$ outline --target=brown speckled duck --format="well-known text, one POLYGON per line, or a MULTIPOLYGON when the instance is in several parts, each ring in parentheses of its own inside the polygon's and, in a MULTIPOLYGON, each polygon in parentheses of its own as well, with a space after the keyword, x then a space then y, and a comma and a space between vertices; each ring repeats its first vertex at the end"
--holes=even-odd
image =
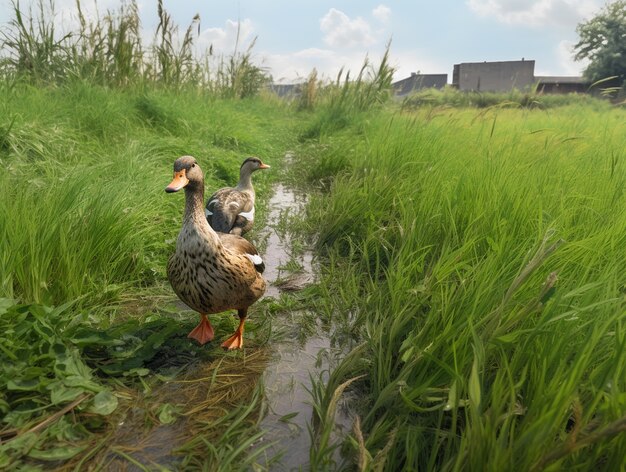
POLYGON ((165 192, 176 192, 184 188, 186 201, 182 227, 177 240, 175 253, 168 260, 167 271, 168 278, 175 292, 185 304, 200 313, 200 324, 189 333, 189 337, 195 339, 201 344, 211 341, 215 335, 206 315, 233 309, 238 310, 240 323, 235 333, 221 345, 226 349, 242 348, 244 325, 249 306, 261 297, 265 290, 266 283, 261 274, 265 267, 255 247, 248 241, 237 235, 218 233, 210 227, 203 211, 204 180, 202 172, 194 157, 184 155, 174 162, 174 177, 165 192))
POLYGON ((254 212, 255 194, 251 178, 252 173, 257 170, 270 168, 270 166, 263 163, 258 157, 250 157, 245 159, 240 168, 240 178, 237 186, 233 188, 229 187, 223 188, 215 192, 207 201, 205 212, 208 222, 215 231, 240 235, 244 234, 252 228, 254 221, 254 212))

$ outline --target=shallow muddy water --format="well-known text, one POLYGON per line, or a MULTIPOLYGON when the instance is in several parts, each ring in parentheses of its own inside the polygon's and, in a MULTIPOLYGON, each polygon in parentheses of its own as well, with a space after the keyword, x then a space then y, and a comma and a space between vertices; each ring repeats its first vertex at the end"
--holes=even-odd
MULTIPOLYGON (((311 396, 307 390, 311 388, 311 375, 317 376, 327 365, 320 353, 330 348, 330 339, 320 330, 318 335, 301 342, 287 336, 271 344, 273 355, 263 375, 266 402, 268 410, 260 426, 266 432, 261 443, 273 442, 277 444, 269 450, 269 455, 282 454, 280 463, 272 465, 272 470, 290 470, 305 467, 308 462, 311 440, 309 432, 312 416, 311 396)), ((298 288, 312 282, 315 277, 311 251, 305 250, 295 251, 288 235, 281 231, 283 219, 298 218, 306 202, 305 196, 280 184, 275 187, 275 192, 269 203, 270 212, 266 229, 267 239, 267 246, 263 257, 266 265, 265 277, 269 284, 265 297, 280 297, 281 287, 298 288), (289 275, 287 284, 282 284, 288 271, 280 270, 291 261, 290 267, 300 266, 301 270, 289 275)), ((292 332, 294 327, 280 326, 292 332)), ((297 315, 290 320, 297 320, 297 315)))
POLYGON ((267 218, 267 226, 261 233, 266 240, 266 248, 263 255, 266 268, 263 274, 269 284, 264 297, 276 297, 280 295, 283 277, 288 271, 286 267, 290 261, 296 262, 303 269, 296 274, 291 274, 290 280, 295 280, 298 285, 302 286, 313 281, 314 276, 311 251, 305 250, 298 254, 294 254, 291 240, 285 232, 281 230, 285 220, 292 218, 298 218, 306 202, 306 195, 299 194, 279 183, 274 189, 274 193, 269 203, 270 212, 267 218))

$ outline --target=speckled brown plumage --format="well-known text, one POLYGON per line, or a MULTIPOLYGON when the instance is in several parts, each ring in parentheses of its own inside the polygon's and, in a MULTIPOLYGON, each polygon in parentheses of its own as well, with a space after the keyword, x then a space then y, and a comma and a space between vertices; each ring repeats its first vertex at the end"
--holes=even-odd
POLYGON ((244 234, 252 228, 254 223, 255 203, 255 193, 250 176, 255 170, 266 169, 270 167, 254 156, 243 161, 240 170, 240 178, 236 187, 226 187, 215 192, 207 201, 205 212, 208 222, 215 231, 240 235, 244 234))
MULTIPOLYGON (((173 192, 185 187, 186 203, 183 224, 176 243, 176 249, 168 261, 167 270, 168 278, 175 292, 184 303, 202 315, 216 313, 231 309, 237 309, 242 320, 240 327, 242 337, 243 325, 248 307, 261 297, 265 291, 266 283, 261 274, 263 265, 254 246, 246 240, 237 235, 216 233, 208 224, 203 211, 203 174, 193 157, 185 156, 178 159, 174 164, 175 178, 166 191, 173 192), (189 180, 187 184, 178 187, 185 179, 189 180)), ((242 340, 234 347, 241 347, 242 340)), ((207 342, 203 338, 200 342, 207 342)))

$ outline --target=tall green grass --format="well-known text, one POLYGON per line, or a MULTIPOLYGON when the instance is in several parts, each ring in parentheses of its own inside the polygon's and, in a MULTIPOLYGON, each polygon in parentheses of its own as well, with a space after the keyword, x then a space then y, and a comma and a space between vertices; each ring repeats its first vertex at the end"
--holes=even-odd
MULTIPOLYGON (((444 111, 439 114, 383 114, 362 129, 333 137, 333 145, 319 155, 310 178, 331 181, 330 191, 311 206, 311 223, 318 232, 318 247, 330 257, 319 290, 319 312, 337 327, 336 342, 348 350, 317 397, 321 418, 344 380, 362 376, 352 384, 359 423, 344 445, 361 470, 538 470, 544 469, 621 470, 626 456, 626 357, 624 327, 626 321, 625 276, 626 212, 625 111, 595 110, 584 105, 546 112, 528 110, 444 111)), ((331 444, 319 444, 312 454, 316 462, 332 468, 331 444)))
POLYGON ((158 24, 152 42, 144 43, 138 5, 135 0, 122 4, 118 10, 109 10, 104 14, 96 10, 95 18, 88 18, 79 0, 75 3, 79 24, 72 30, 65 31, 67 25, 58 26, 55 22, 56 13, 54 0, 38 0, 36 7, 25 10, 17 1, 12 3, 13 19, 0 30, 0 45, 5 53, 0 63, 0 74, 4 80, 23 81, 36 85, 63 84, 79 80, 95 84, 122 88, 132 86, 173 89, 192 88, 208 91, 218 97, 243 98, 257 95, 268 80, 266 71, 254 62, 253 41, 245 51, 228 55, 214 50, 211 45, 208 50, 200 50, 196 44, 200 29, 200 16, 195 15, 183 33, 159 0, 157 4, 158 24))
POLYGON ((386 49, 378 64, 372 63, 370 59, 366 57, 361 68, 355 77, 351 77, 351 72, 342 68, 338 73, 334 83, 323 85, 318 83, 315 70, 309 77, 302 90, 299 106, 300 110, 310 110, 317 108, 317 114, 311 124, 301 134, 301 140, 313 139, 339 131, 358 121, 363 119, 367 112, 378 109, 391 98, 391 85, 394 69, 389 63, 390 43, 386 49))
POLYGON ((82 83, 77 83, 60 89, 46 90, 17 87, 0 101, 3 117, 0 121, 0 160, 5 170, 0 177, 3 195, 0 205, 0 232, 3 242, 0 253, 3 270, 0 276, 0 296, 31 302, 58 304, 88 294, 105 302, 119 299, 121 292, 130 286, 149 286, 162 279, 163 265, 180 223, 180 202, 166 198, 163 189, 170 172, 171 163, 179 154, 192 154, 199 158, 206 173, 208 189, 236 181, 239 162, 245 156, 258 154, 270 162, 281 157, 285 144, 276 144, 287 139, 288 125, 278 119, 270 124, 263 116, 270 106, 260 102, 240 107, 234 102, 220 102, 193 92, 182 94, 131 92, 116 93, 82 83))
MULTIPOLYGON (((182 154, 193 154, 204 170, 207 191, 237 182, 240 163, 246 156, 257 155, 278 169, 285 150, 292 147, 300 119, 279 102, 256 99, 225 101, 198 90, 113 89, 77 81, 48 89, 17 83, 0 96, 0 188, 0 315, 4 327, 0 360, 0 438, 0 467, 43 467, 52 460, 107 463, 110 443, 106 441, 120 412, 93 406, 102 399, 111 400, 111 392, 127 402, 160 383, 155 373, 171 375, 172 366, 186 365, 204 355, 220 369, 221 349, 197 349, 183 336, 195 321, 191 313, 171 313, 164 301, 176 299, 165 279, 165 267, 181 225, 183 200, 162 191, 171 178, 173 160, 182 154), (92 419, 94 407, 104 418, 92 419), (99 441, 98 456, 90 447, 99 441)), ((256 460, 244 449, 232 447, 228 441, 214 443, 210 460, 203 449, 205 436, 227 428, 229 438, 246 439, 254 425, 260 386, 231 397, 232 414, 202 416, 203 431, 176 457, 199 467, 217 459, 236 464, 256 460)), ((259 196, 267 195, 274 173, 254 181, 259 196)), ((233 329, 232 320, 224 318, 223 332, 233 329)), ((259 198, 259 217, 262 222, 264 200, 259 198)))

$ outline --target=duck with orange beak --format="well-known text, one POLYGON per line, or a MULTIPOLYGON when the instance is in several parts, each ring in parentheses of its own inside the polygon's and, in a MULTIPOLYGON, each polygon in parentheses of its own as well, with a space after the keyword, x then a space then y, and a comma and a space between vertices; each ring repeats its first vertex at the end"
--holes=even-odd
POLYGON ((170 258, 167 265, 167 275, 173 289, 180 299, 191 308, 200 314, 200 322, 196 328, 189 333, 189 337, 195 339, 202 345, 214 339, 214 332, 207 315, 234 309, 238 311, 240 322, 236 332, 221 345, 226 349, 237 349, 243 347, 243 334, 248 308, 265 293, 266 283, 262 275, 264 264, 255 247, 248 241, 238 235, 218 233, 208 223, 203 210, 204 186, 203 172, 193 156, 184 156, 177 159, 174 164, 174 178, 164 191, 171 193, 184 189, 185 193, 185 206, 182 227, 177 240, 175 251, 170 258))

